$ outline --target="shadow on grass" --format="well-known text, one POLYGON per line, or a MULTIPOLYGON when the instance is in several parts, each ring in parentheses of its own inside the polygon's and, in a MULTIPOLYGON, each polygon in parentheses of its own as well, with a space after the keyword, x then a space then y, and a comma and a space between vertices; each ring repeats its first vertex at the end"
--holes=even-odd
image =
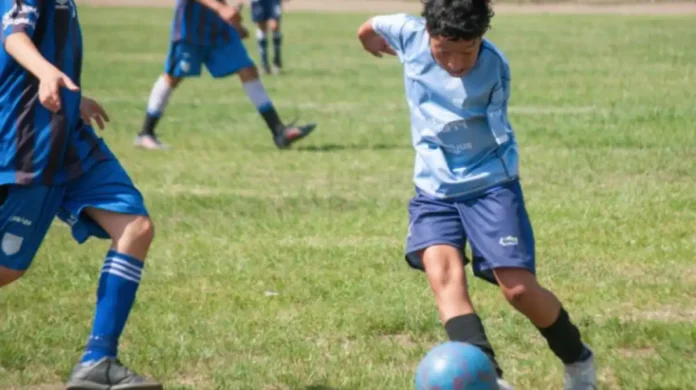
POLYGON ((370 145, 342 144, 324 144, 322 145, 313 145, 292 147, 295 150, 309 152, 326 152, 348 150, 394 150, 401 149, 406 150, 412 147, 408 145, 378 144, 370 145))

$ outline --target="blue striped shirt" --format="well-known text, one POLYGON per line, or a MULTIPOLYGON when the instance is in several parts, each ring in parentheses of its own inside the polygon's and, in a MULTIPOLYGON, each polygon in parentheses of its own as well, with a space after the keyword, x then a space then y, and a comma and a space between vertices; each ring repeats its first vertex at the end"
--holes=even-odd
POLYGON ((96 161, 106 158, 106 151, 91 127, 85 125, 80 118, 81 92, 61 91, 62 109, 53 114, 39 103, 39 80, 19 65, 4 49, 4 42, 11 34, 24 33, 30 37, 44 58, 64 73, 79 86, 82 66, 82 36, 74 0, 2 0, 2 36, 3 47, 0 51, 0 185, 11 184, 58 184, 79 176, 96 161))
MULTIPOLYGON (((177 42, 181 41, 193 44, 205 46, 219 46, 230 42, 237 33, 233 26, 229 24, 221 18, 216 13, 195 0, 177 0, 171 32, 171 42, 177 42)), ((217 0, 222 3, 226 2, 223 0, 217 0)))

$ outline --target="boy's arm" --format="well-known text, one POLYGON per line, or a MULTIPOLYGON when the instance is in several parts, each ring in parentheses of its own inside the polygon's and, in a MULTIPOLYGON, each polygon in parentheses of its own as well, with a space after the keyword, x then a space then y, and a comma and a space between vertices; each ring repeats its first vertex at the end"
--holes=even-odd
POLYGON ((389 15, 377 16, 370 19, 361 26, 358 31, 358 36, 365 49, 374 55, 380 57, 383 53, 402 56, 405 50, 403 32, 405 26, 409 16, 405 14, 389 15))
POLYGON ((39 92, 39 99, 42 105, 54 112, 58 111, 61 107, 60 94, 60 88, 64 87, 76 92, 80 88, 63 73, 43 57, 30 38, 33 34, 39 15, 37 7, 33 6, 30 1, 24 1, 22 5, 18 6, 11 0, 2 0, 4 16, 2 20, 3 26, 2 34, 4 50, 25 69, 32 74, 40 81, 39 92))
POLYGON ((242 24, 241 11, 244 3, 240 2, 235 6, 231 6, 216 0, 194 0, 216 13, 221 18, 236 29, 244 39, 248 36, 248 32, 242 24))

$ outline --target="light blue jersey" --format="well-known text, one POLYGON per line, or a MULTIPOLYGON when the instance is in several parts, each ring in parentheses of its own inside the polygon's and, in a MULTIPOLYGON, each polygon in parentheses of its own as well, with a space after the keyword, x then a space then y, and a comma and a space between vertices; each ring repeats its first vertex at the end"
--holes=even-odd
POLYGON ((431 53, 424 19, 403 14, 373 17, 373 28, 385 38, 398 55, 404 67, 405 88, 411 115, 412 129, 412 142, 416 152, 414 182, 419 189, 437 198, 453 198, 477 193, 502 183, 516 179, 518 175, 518 151, 512 128, 508 120, 507 111, 510 94, 510 70, 507 60, 493 44, 484 39, 476 65, 462 78, 452 77, 438 65, 431 53))

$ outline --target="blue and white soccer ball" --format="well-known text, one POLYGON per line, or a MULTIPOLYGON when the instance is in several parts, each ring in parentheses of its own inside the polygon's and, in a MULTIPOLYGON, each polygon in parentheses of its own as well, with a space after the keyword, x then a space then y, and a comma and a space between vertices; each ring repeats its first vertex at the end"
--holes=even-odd
POLYGON ((457 342, 447 342, 433 348, 421 361, 417 370, 415 384, 416 390, 498 390, 497 375, 494 366, 483 351, 477 347, 467 343, 457 342))

